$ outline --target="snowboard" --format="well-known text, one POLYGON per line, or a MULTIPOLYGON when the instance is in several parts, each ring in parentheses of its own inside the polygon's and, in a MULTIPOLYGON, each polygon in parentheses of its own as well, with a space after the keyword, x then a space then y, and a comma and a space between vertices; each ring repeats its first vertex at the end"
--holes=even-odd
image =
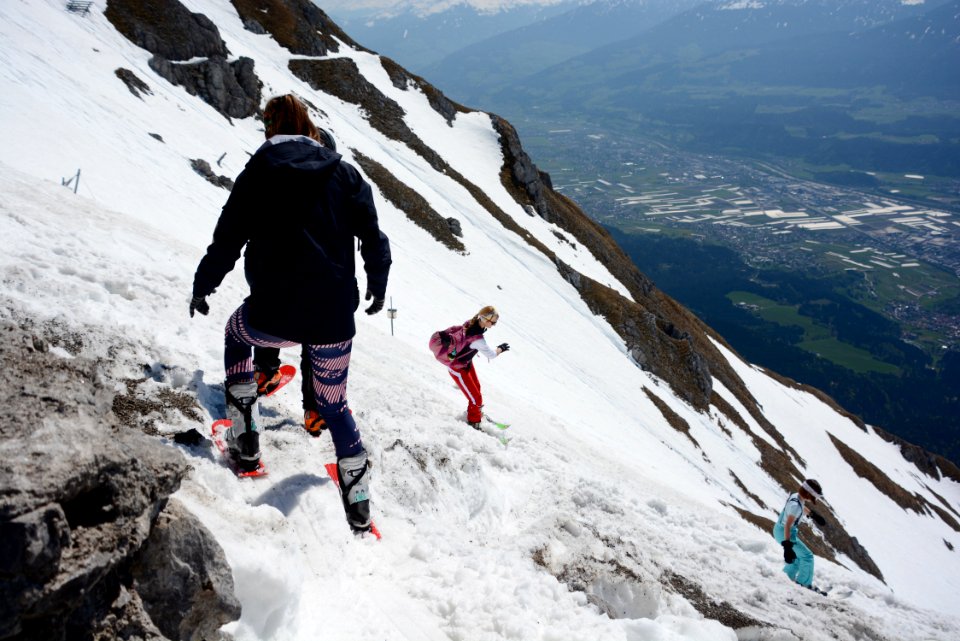
POLYGON ((284 364, 279 367, 279 371, 282 376, 274 388, 260 396, 267 397, 271 396, 282 388, 294 378, 296 374, 296 369, 293 365, 284 364))
MULTIPOLYGON (((340 483, 338 467, 336 463, 329 463, 324 465, 328 474, 337 486, 339 489, 340 483)), ((373 521, 371 519, 370 529, 370 533, 374 535, 378 541, 382 539, 381 534, 373 521)))
POLYGON ((508 437, 502 432, 510 427, 510 424, 498 422, 490 418, 485 415, 483 422, 476 429, 480 432, 496 438, 505 448, 512 439, 508 437))
POLYGON ((505 430, 512 426, 508 423, 499 422, 495 420, 488 416, 484 415, 484 419, 489 423, 490 423, 495 427, 500 430, 505 430))
POLYGON ((228 451, 224 438, 224 432, 232 426, 232 421, 229 419, 221 419, 214 422, 211 428, 212 440, 232 470, 238 478, 251 478, 255 477, 266 476, 268 472, 262 460, 262 457, 256 470, 247 471, 240 468, 228 451))

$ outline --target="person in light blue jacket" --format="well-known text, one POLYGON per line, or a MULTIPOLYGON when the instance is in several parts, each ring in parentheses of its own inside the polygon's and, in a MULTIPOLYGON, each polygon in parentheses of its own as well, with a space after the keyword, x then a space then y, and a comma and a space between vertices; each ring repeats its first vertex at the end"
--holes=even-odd
POLYGON ((773 536, 783 547, 785 565, 783 570, 791 580, 809 589, 813 589, 814 557, 812 552, 798 537, 798 528, 804 517, 809 515, 818 525, 824 525, 825 519, 811 509, 823 496, 820 484, 815 479, 805 479, 796 493, 790 494, 776 524, 773 529, 773 536))

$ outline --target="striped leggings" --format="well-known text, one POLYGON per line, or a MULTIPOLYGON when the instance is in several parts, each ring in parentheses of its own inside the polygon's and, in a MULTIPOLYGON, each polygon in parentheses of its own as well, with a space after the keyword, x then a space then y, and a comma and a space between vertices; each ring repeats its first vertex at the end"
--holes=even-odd
MULTIPOLYGON (((349 457, 357 454, 363 450, 361 436, 347 404, 346 391, 349 365, 353 339, 338 343, 305 345, 312 370, 313 389, 318 411, 326 423, 331 434, 337 458, 349 457)), ((254 377, 252 346, 282 348, 292 347, 299 344, 255 330, 248 324, 246 304, 242 304, 228 320, 225 330, 224 362, 227 386, 240 382, 252 381, 254 377)))

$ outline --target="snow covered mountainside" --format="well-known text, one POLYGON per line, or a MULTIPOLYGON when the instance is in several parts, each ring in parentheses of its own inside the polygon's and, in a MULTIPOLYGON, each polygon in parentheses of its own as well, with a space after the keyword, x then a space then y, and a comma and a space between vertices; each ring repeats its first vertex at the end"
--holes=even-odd
MULTIPOLYGON (((508 122, 452 103, 430 84, 357 44, 306 0, 208 0, 94 3, 88 14, 67 11, 62 0, 16 0, 0 4, 0 164, 0 320, 48 332, 56 359, 93 359, 100 379, 142 412, 129 420, 185 459, 192 469, 174 495, 212 531, 230 563, 242 615, 223 629, 237 639, 569 639, 627 640, 960 639, 960 469, 851 417, 821 394, 745 363, 716 335, 637 272, 610 239, 537 171, 508 122), (239 266, 211 298, 211 315, 189 319, 187 307, 194 272, 235 176, 264 137, 258 111, 268 97, 291 91, 303 97, 344 156, 370 180, 394 259, 387 296, 398 317, 358 315, 349 400, 373 461, 373 510, 384 540, 353 538, 323 464, 334 460, 329 438, 312 439, 302 430, 296 384, 263 401, 266 478, 238 481, 207 442, 182 446, 173 437, 222 417, 223 324, 248 291, 239 266), (511 343, 511 352, 478 367, 489 415, 510 423, 508 444, 465 426, 464 399, 425 347, 431 332, 464 320, 488 303, 502 313, 490 340, 511 343), (793 586, 780 570, 783 552, 768 533, 787 495, 806 476, 821 481, 831 510, 825 528, 803 533, 817 554, 816 582, 826 597, 793 586), (164 399, 190 399, 186 411, 164 399)), ((284 360, 297 364, 299 350, 287 350, 284 360)), ((14 394, 7 405, 37 402, 14 394)))

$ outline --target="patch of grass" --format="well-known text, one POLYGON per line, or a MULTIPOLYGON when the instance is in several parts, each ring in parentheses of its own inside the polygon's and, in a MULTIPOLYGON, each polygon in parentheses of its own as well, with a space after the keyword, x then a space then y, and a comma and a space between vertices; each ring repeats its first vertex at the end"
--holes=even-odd
POLYGON ((736 474, 731 470, 728 471, 736 484, 745 494, 759 506, 764 509, 769 509, 761 499, 755 494, 750 491, 736 474))
POLYGON ((160 389, 151 394, 138 389, 141 383, 145 382, 147 377, 135 379, 126 379, 122 381, 126 387, 126 393, 115 395, 112 402, 112 410, 121 425, 138 428, 149 434, 157 434, 156 421, 160 418, 167 420, 170 411, 175 410, 191 421, 199 422, 203 420, 197 400, 195 396, 167 388, 160 389))
POLYGON ((726 626, 735 630, 743 628, 761 628, 770 627, 770 624, 765 623, 751 617, 738 610, 728 602, 711 597, 705 593, 701 587, 693 581, 682 576, 668 569, 661 577, 661 582, 683 597, 702 615, 706 618, 715 620, 726 626))
POLYGON ((899 375, 902 371, 897 367, 877 360, 867 351, 841 342, 833 338, 820 338, 811 340, 805 340, 797 344, 798 347, 858 373, 874 372, 885 374, 899 375))
POLYGON ((469 113, 474 111, 448 98, 434 86, 421 77, 411 73, 389 58, 381 56, 381 63, 396 87, 403 90, 407 90, 409 84, 413 84, 423 92, 432 108, 444 117, 450 126, 458 113, 469 113))
POLYGON ((882 471, 842 441, 830 434, 831 440, 838 451, 859 477, 866 479, 879 491, 887 496, 904 510, 911 510, 919 514, 926 514, 928 505, 927 501, 918 495, 910 493, 891 479, 882 471))
POLYGON ((674 429, 687 437, 698 449, 703 449, 690 433, 690 428, 689 424, 652 391, 645 386, 642 389, 648 398, 655 404, 670 426, 674 429))
POLYGON ((727 293, 727 298, 734 304, 744 306, 764 320, 786 327, 799 327, 803 332, 804 339, 797 344, 798 347, 843 367, 859 373, 872 372, 898 375, 901 371, 898 367, 878 360, 865 350, 842 342, 832 336, 830 329, 799 313, 797 306, 781 304, 751 292, 735 291, 727 293))
POLYGON ((466 249, 462 242, 452 233, 450 225, 444 217, 433 209, 419 193, 400 181, 383 166, 355 149, 351 149, 354 157, 364 171, 376 185, 387 200, 406 214, 409 219, 426 231, 444 246, 456 252, 464 253, 466 249))

